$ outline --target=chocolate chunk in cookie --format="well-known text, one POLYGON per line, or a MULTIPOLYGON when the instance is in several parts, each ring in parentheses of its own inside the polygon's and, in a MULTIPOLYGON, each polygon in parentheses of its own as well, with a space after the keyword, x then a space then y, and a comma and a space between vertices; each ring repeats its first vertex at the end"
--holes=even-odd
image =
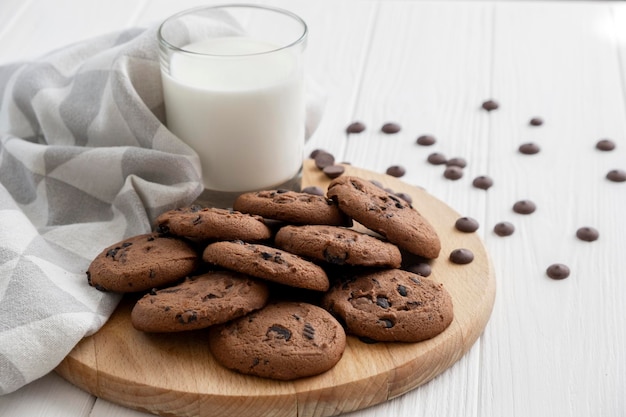
POLYGON ((271 304, 242 318, 212 328, 209 339, 209 346, 212 354, 219 363, 230 369, 244 374, 280 380, 290 380, 320 374, 332 368, 340 360, 345 349, 346 339, 344 330, 334 317, 321 308, 311 304, 298 302, 280 302, 271 304))
POLYGON ((417 342, 434 337, 444 331, 453 320, 453 309, 451 297, 442 284, 407 271, 392 269, 359 275, 336 283, 323 297, 322 306, 338 318, 346 327, 347 333, 379 341, 417 342))
POLYGON ((156 221, 157 231, 202 240, 229 240, 238 239, 246 241, 259 241, 271 238, 271 231, 260 216, 255 216, 232 210, 217 208, 205 208, 196 205, 188 207, 176 209, 161 214, 156 221))
POLYGON ((212 243, 206 247, 203 253, 203 260, 209 263, 270 281, 294 287, 320 291, 326 291, 329 287, 329 281, 327 275, 321 267, 298 256, 269 246, 257 244, 249 244, 242 241, 226 241, 212 243))
POLYGON ((289 223, 306 224, 351 225, 350 219, 341 212, 335 203, 324 196, 315 195, 307 193, 282 190, 268 190, 256 192, 244 193, 237 198, 233 205, 234 209, 246 213, 259 215, 265 218, 278 220, 289 223))
POLYGON ((87 271, 88 280, 90 285, 100 290, 124 293, 143 291, 173 283, 193 272, 198 265, 199 261, 198 253, 189 243, 179 238, 164 236, 155 233, 135 236, 105 248, 92 262, 87 271))
POLYGON ((335 201, 343 212, 365 226, 377 232, 401 248, 411 253, 428 258, 437 258, 441 249, 441 243, 435 230, 425 218, 420 215, 409 203, 395 195, 386 191, 366 180, 352 176, 343 176, 332 181, 328 189, 327 195, 335 201))
POLYGON ((205 274, 188 278, 180 284, 150 292, 137 301, 131 313, 131 320, 134 327, 138 330, 148 332, 174 332, 199 329, 226 322, 240 317, 265 306, 269 297, 269 291, 267 285, 263 282, 246 275, 230 271, 212 271, 205 274))
POLYGON ((315 225, 305 225, 303 226, 286 226, 280 229, 275 238, 276 245, 289 252, 313 259, 320 260, 337 265, 350 265, 388 267, 396 268, 400 266, 402 259, 400 251, 395 245, 381 240, 369 235, 353 230, 335 226, 315 225))

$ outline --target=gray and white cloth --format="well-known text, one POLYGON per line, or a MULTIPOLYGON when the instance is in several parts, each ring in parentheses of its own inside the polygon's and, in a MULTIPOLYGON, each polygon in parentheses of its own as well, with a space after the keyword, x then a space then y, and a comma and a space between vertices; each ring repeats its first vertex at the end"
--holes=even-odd
POLYGON ((175 206, 191 203, 202 190, 198 157, 192 150, 167 130, 162 121, 164 114, 155 30, 133 29, 72 45, 32 62, 0 66, 0 394, 11 392, 51 371, 84 336, 92 334, 104 324, 119 302, 119 295, 101 293, 88 286, 85 272, 92 259, 105 247, 131 235, 148 232, 157 213, 175 206))
MULTIPOLYGON (((70 45, 34 61, 0 66, 0 394, 9 393, 53 370, 82 338, 98 331, 117 306, 121 296, 95 290, 88 286, 85 272, 91 261, 102 249, 126 237, 150 231, 155 217, 165 210, 192 203, 202 191, 200 163, 195 152, 165 128, 156 32, 155 28, 131 29, 70 45)), ((319 120, 320 106, 308 106, 307 130, 310 134, 319 120)))

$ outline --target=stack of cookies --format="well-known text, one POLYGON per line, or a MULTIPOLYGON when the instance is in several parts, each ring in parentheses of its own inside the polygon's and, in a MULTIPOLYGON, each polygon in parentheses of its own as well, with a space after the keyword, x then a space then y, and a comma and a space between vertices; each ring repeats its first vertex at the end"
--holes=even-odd
POLYGON ((325 195, 279 190, 244 193, 235 202, 232 210, 194 206, 168 211, 157 218, 155 232, 130 238, 104 249, 93 261, 87 272, 89 284, 99 290, 141 294, 131 313, 132 324, 138 331, 164 333, 210 328, 208 346, 216 360, 227 368, 246 374, 287 381, 328 371, 341 359, 346 343, 346 333, 366 341, 417 342, 434 337, 446 329, 454 317, 451 298, 441 283, 400 268, 407 254, 427 260, 438 257, 441 247, 436 231, 407 201, 366 180, 351 176, 342 176, 332 181, 325 195))

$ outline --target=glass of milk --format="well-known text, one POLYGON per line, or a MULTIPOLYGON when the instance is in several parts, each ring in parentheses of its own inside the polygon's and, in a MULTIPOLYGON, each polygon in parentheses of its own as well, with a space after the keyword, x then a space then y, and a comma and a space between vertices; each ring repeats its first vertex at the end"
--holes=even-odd
POLYGON ((303 54, 306 44, 307 24, 298 16, 286 10, 265 6, 232 4, 220 6, 196 8, 179 13, 165 20, 158 31, 160 58, 167 128, 197 152, 201 162, 205 192, 201 198, 210 204, 226 206, 241 192, 272 188, 296 188, 301 170, 305 137, 305 107, 303 69, 303 54))

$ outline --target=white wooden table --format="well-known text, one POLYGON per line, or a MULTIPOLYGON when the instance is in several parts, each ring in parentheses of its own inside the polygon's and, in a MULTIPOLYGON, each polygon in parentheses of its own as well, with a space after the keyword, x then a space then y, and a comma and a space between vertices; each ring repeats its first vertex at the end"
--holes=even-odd
MULTIPOLYGON (((341 160, 379 173, 396 164, 407 168, 403 181, 422 186, 462 214, 476 218, 497 274, 497 295, 492 317, 482 337, 464 358, 434 380, 394 400, 350 414, 354 416, 559 416, 626 416, 626 257, 623 253, 626 227, 626 183, 610 182, 604 178, 609 169, 626 169, 626 4, 614 2, 538 2, 306 1, 267 0, 300 14, 310 25, 307 70, 328 94, 324 118, 307 149, 324 148, 341 160), (468 160, 463 178, 454 181, 443 178, 443 168, 425 162, 432 151, 468 160), (546 277, 547 266, 562 262, 572 269, 568 279, 557 281, 546 277), (512 212, 513 203, 530 198, 539 208, 527 217, 512 212), (582 225, 598 228, 600 240, 585 243, 574 236, 582 225), (510 220, 517 229, 511 237, 499 237, 492 232, 495 223, 510 220), (486 191, 472 187, 472 179, 483 174, 493 177, 495 185, 486 191), (345 127, 356 119, 369 127, 361 135, 345 135, 345 127), (518 145, 535 141, 542 149, 536 156, 518 153, 518 145), (400 123, 403 129, 396 135, 381 134, 380 127, 389 120, 400 123), (611 138, 618 146, 611 152, 597 151, 594 144, 601 138, 611 138), (435 135, 438 143, 429 147, 417 145, 414 139, 426 133, 435 135), (488 113, 479 106, 491 97, 502 106, 488 113), (532 128, 528 123, 531 117, 541 116, 546 124, 532 128)), ((208 2, 197 0, 107 0, 1 0, 0 5, 0 63, 31 57, 79 40, 125 27, 152 24, 179 10, 208 2)), ((0 415, 4 417, 117 417, 148 416, 90 396, 52 373, 0 399, 0 415)))

